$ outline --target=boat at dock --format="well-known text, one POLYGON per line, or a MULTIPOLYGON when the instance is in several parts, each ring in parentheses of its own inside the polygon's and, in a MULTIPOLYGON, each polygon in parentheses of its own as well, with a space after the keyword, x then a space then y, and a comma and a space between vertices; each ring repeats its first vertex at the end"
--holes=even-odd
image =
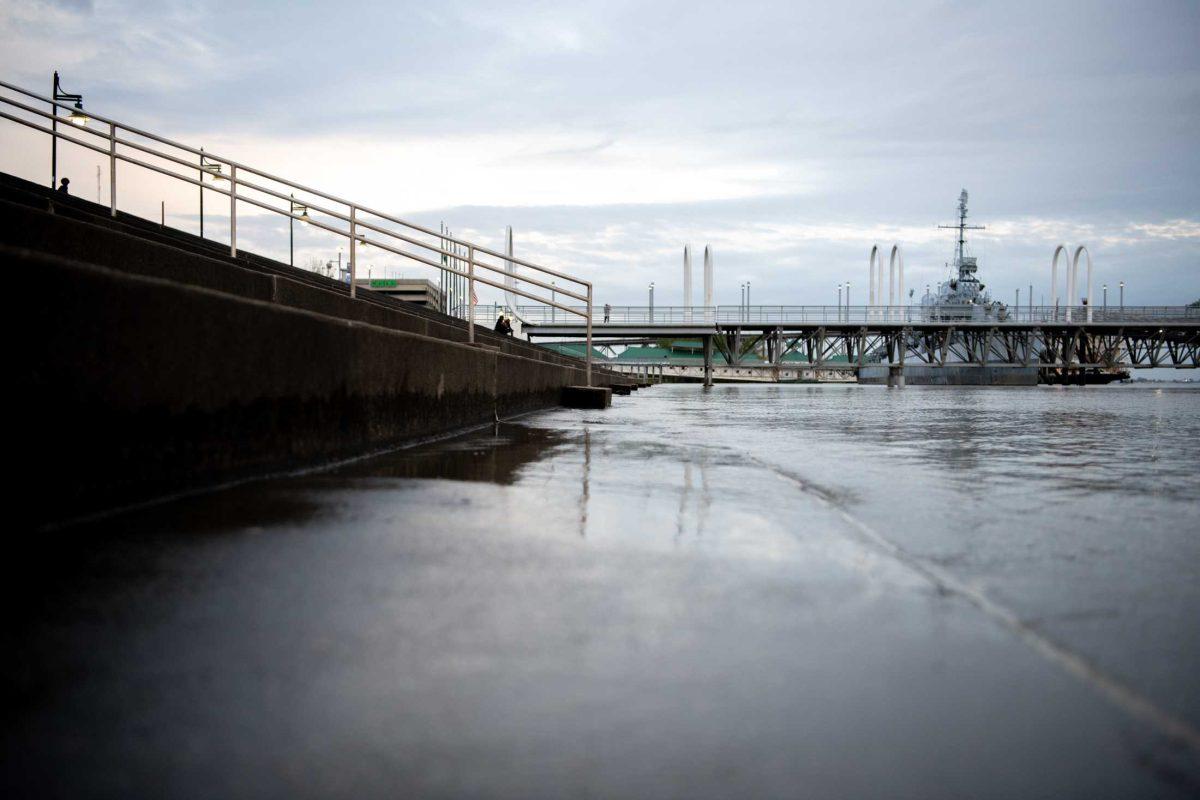
MULTIPOLYGON (((979 278, 978 257, 967 255, 966 230, 982 230, 983 226, 968 225, 968 192, 964 188, 959 196, 957 224, 938 227, 958 231, 950 277, 938 284, 935 293, 927 290, 914 317, 923 321, 944 323, 958 321, 976 323, 990 321, 1001 323, 1009 319, 1009 310, 1006 304, 992 299, 985 284, 979 278)), ((968 362, 953 354, 940 366, 910 362, 904 366, 904 381, 910 385, 992 385, 1031 386, 1039 383, 1039 366, 989 366, 968 362)), ((867 364, 859 369, 859 383, 872 384, 888 383, 889 367, 885 364, 867 364)), ((927 343, 914 341, 914 346, 920 353, 926 353, 927 343)), ((959 341, 961 334, 954 333, 952 344, 959 341)), ((882 361, 884 353, 875 353, 875 357, 882 361)))

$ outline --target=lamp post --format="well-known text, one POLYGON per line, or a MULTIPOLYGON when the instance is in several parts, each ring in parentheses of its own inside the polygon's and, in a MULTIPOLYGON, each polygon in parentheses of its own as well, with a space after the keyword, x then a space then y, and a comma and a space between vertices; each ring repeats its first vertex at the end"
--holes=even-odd
POLYGON ((742 283, 740 286, 740 297, 739 316, 739 320, 744 322, 746 318, 746 284, 742 283))
MULTIPOLYGON (((82 95, 63 92, 60 83, 59 73, 54 70, 52 86, 52 99, 59 102, 74 102, 74 108, 68 116, 68 121, 80 127, 85 126, 89 119, 82 107, 82 95)), ((57 102, 52 107, 52 167, 51 188, 57 188, 57 122, 59 117, 57 102)))
POLYGON ((842 300, 843 286, 840 282, 837 287, 838 291, 838 296, 837 317, 839 321, 841 319, 842 309, 842 300))
POLYGON ((1125 281, 1119 281, 1119 305, 1121 313, 1123 313, 1123 305, 1124 307, 1123 297, 1125 285, 1125 281))
POLYGON ((850 282, 846 282, 845 286, 846 296, 846 319, 848 322, 850 315, 850 282))
POLYGON ((654 322, 654 291, 655 285, 653 281, 649 285, 649 312, 648 317, 651 324, 654 322))
POLYGON ((222 173, 222 166, 218 163, 207 162, 203 153, 203 148, 200 148, 200 152, 199 173, 200 177, 199 198, 199 234, 202 239, 204 236, 204 206, 203 183, 206 176, 213 182, 221 181, 225 179, 222 173))
POLYGON ((1102 306, 1104 311, 1108 310, 1107 309, 1107 284, 1102 284, 1102 299, 1103 297, 1102 306))
MULTIPOLYGON (((290 195, 290 201, 291 215, 295 215, 299 211, 302 221, 308 223, 308 217, 307 206, 295 202, 294 195, 290 195)), ((294 266, 294 226, 295 216, 289 216, 289 265, 294 266)))

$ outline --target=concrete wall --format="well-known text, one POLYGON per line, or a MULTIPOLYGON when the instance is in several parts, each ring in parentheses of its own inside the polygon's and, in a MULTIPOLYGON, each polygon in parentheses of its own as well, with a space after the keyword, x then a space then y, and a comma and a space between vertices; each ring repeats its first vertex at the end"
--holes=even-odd
MULTIPOLYGON (((112 221, 104 217, 78 219, 64 215, 65 208, 53 213, 0 199, 0 243, 150 277, 157 277, 210 289, 449 340, 466 342, 468 336, 465 322, 417 307, 362 292, 359 300, 350 300, 346 286, 248 254, 232 259, 191 249, 178 232, 160 235, 156 230, 144 231, 145 221, 112 221)), ((506 352, 560 365, 577 361, 521 341, 499 336, 477 326, 476 339, 499 347, 506 352)), ((73 198, 75 205, 90 205, 73 198)))
MULTIPOLYGON (((29 465, 23 490, 40 497, 52 488, 53 503, 32 503, 30 524, 38 525, 174 491, 356 455, 417 438, 454 431, 524 411, 556 404, 561 387, 586 380, 581 367, 545 361, 258 299, 11 248, 0 248, 0 257, 9 275, 37 276, 27 297, 13 303, 14 332, 20 333, 16 387, 23 408, 31 410, 19 423, 37 435, 19 448, 17 463, 29 465)), ((596 383, 605 384, 615 376, 598 372, 596 383)))

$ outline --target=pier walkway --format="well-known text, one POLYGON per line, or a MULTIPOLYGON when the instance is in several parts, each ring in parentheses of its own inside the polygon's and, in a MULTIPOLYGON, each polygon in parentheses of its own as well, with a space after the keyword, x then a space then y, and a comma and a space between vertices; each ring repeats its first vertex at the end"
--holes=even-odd
MULTIPOLYGON (((706 382, 710 382, 714 345, 735 366, 739 356, 758 346, 767 355, 767 364, 781 365, 789 354, 802 353, 801 363, 819 369, 882 366, 901 371, 906 363, 934 367, 1038 368, 1071 371, 1103 369, 1200 368, 1200 307, 1029 307, 989 313, 978 307, 971 316, 940 316, 920 307, 854 306, 775 306, 692 308, 610 307, 606 320, 603 307, 592 309, 595 322, 590 335, 598 340, 649 341, 668 338, 696 338, 704 343, 706 382)), ((580 325, 541 309, 519 309, 528 338, 579 338, 584 332, 580 325)))

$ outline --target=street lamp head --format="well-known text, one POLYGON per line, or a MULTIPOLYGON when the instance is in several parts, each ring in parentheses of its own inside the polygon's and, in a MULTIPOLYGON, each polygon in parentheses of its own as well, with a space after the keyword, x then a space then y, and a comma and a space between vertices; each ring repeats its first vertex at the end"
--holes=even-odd
POLYGON ((222 165, 215 163, 205 163, 202 157, 201 168, 204 174, 204 178, 214 183, 226 180, 225 176, 222 173, 222 165))
POLYGON ((69 122, 80 127, 84 126, 90 121, 90 117, 83 111, 81 101, 77 101, 74 108, 70 113, 68 117, 69 122))

